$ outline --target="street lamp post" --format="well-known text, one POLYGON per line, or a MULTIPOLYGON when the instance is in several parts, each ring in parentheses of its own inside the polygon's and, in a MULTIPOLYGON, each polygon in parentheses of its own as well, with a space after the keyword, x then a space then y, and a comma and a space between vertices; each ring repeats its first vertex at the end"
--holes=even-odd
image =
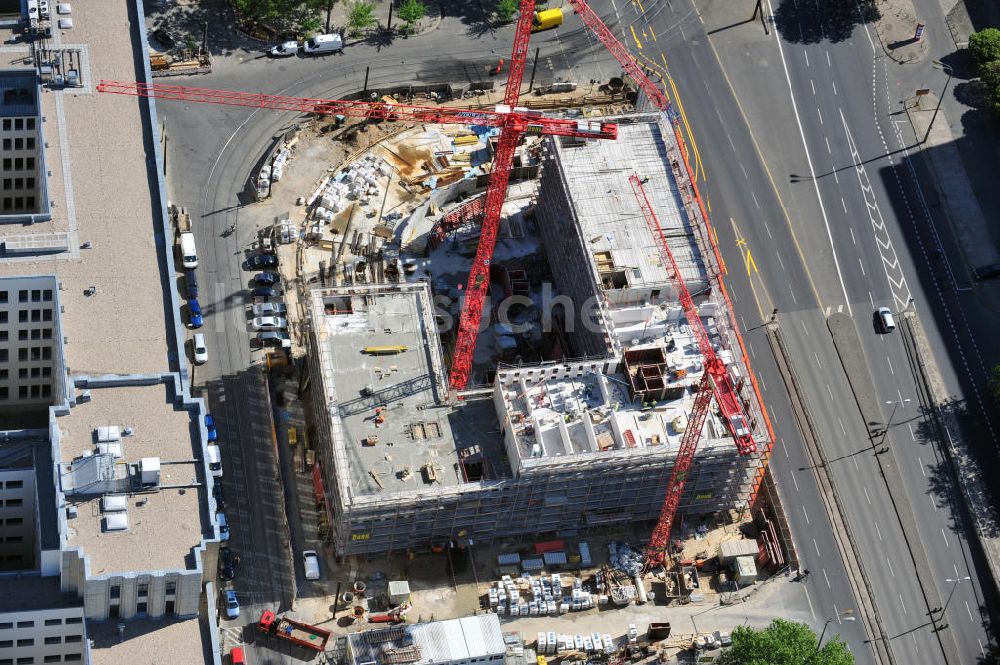
POLYGON ((954 583, 944 605, 941 610, 941 616, 944 617, 947 608, 954 593, 958 586, 962 581, 966 581, 971 580, 971 576, 964 576, 959 578, 951 579, 944 580, 949 583, 954 583))
POLYGON ((855 617, 853 617, 853 609, 847 609, 834 616, 827 619, 822 630, 814 652, 817 653, 820 651, 825 633, 829 625, 833 620, 844 621, 855 621, 855 617))
POLYGON ((885 401, 886 405, 893 404, 893 409, 891 413, 885 428, 883 435, 883 439, 887 434, 892 425, 892 422, 896 411, 901 404, 909 403, 913 399, 907 398, 901 400, 885 401))

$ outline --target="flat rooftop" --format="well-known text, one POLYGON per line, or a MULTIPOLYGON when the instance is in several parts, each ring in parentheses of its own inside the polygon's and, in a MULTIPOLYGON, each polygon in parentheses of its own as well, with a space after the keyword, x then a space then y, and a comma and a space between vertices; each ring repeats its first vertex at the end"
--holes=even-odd
POLYGON ((360 286, 314 290, 312 297, 312 314, 326 396, 333 424, 335 454, 342 460, 337 469, 352 496, 426 489, 507 475, 499 463, 501 451, 491 404, 454 409, 444 403, 447 388, 428 285, 422 282, 411 284, 360 286), (376 347, 397 347, 391 350, 376 347))
POLYGON ((0 584, 4 591, 0 596, 0 614, 11 612, 26 612, 45 609, 52 609, 79 606, 82 614, 82 599, 78 598, 73 594, 62 593, 60 589, 60 581, 58 576, 47 577, 7 576, 0 579, 0 584))
POLYGON ((211 528, 198 502, 208 504, 203 488, 194 486, 204 481, 197 460, 202 456, 195 448, 195 425, 189 411, 176 407, 168 384, 90 389, 91 400, 73 407, 69 414, 56 420, 60 435, 61 463, 66 464, 96 450, 96 432, 99 427, 114 426, 132 429, 132 434, 121 436, 122 459, 118 462, 136 464, 143 458, 156 457, 161 459, 160 490, 128 496, 128 530, 107 532, 103 530, 100 495, 74 495, 66 497, 67 504, 77 506, 77 516, 68 520, 68 548, 80 547, 90 559, 92 576, 116 572, 188 568, 193 547, 211 536, 211 528))
MULTIPOLYGON (((72 3, 73 29, 55 32, 45 46, 80 50, 82 87, 59 92, 43 89, 41 96, 49 195, 53 219, 30 227, 0 226, 0 243, 27 234, 68 234, 68 252, 12 258, 0 256, 0 275, 56 274, 62 283, 63 333, 67 338, 66 363, 74 375, 157 373, 168 370, 168 353, 165 294, 154 230, 161 222, 154 218, 155 172, 152 149, 143 133, 142 100, 125 96, 94 93, 94 75, 113 80, 135 80, 137 64, 143 57, 134 40, 132 24, 142 25, 142 16, 136 16, 134 3, 120 1, 72 3), (97 287, 94 296, 83 295, 90 286, 97 287)), ((30 53, 25 44, 5 48, 10 60, 30 53)))
POLYGON ((401 663, 408 665, 428 665, 445 662, 502 662, 505 646, 499 620, 496 613, 448 620, 382 628, 348 635, 350 653, 355 665, 374 663, 384 664, 401 663))
POLYGON ((0 470, 11 468, 33 468, 36 487, 37 515, 39 531, 38 535, 42 550, 50 550, 59 548, 58 520, 54 485, 51 443, 44 439, 36 439, 7 441, 0 449, 0 470))
MULTIPOLYGON (((655 355, 658 361, 625 363, 616 360, 586 361, 550 364, 498 371, 494 390, 504 405, 504 417, 510 419, 514 440, 508 448, 518 460, 568 457, 575 455, 613 454, 619 451, 642 450, 672 455, 678 450, 694 404, 694 393, 703 373, 702 357, 692 345, 678 343, 671 352, 660 346, 650 346, 629 353, 655 355), (635 383, 646 385, 639 393, 629 386, 635 383)), ((728 450, 733 447, 723 424, 713 413, 709 416, 699 450, 711 449, 714 441, 728 450)))
POLYGON ((37 78, 34 68, 24 71, 0 71, 0 117, 31 116, 37 115, 39 110, 37 102, 37 78))
POLYGON ((123 640, 116 621, 88 622, 88 638, 92 640, 91 665, 114 665, 148 663, 195 664, 214 662, 207 623, 200 619, 174 620, 129 620, 126 624, 123 640))
POLYGON ((656 243, 646 224, 639 202, 629 181, 630 175, 637 174, 644 182, 642 186, 688 287, 693 294, 705 289, 708 282, 705 266, 692 229, 671 167, 668 152, 676 144, 672 131, 658 113, 607 118, 618 123, 618 140, 580 142, 573 139, 553 139, 560 165, 591 261, 590 267, 598 284, 604 284, 606 288, 668 288, 672 281, 661 261, 656 243))

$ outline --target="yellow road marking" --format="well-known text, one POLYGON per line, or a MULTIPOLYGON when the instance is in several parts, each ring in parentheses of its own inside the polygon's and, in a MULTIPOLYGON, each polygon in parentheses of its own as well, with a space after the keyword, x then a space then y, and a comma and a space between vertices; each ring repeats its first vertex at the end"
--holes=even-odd
POLYGON ((814 281, 791 222, 790 216, 765 159, 764 154, 757 141, 740 101, 717 52, 709 39, 710 45, 728 86, 750 136, 755 149, 763 165, 769 181, 781 208, 788 229, 800 259, 801 264, 809 282, 816 303, 820 310, 826 310, 814 281))
POLYGON ((643 47, 632 25, 630 25, 630 30, 637 46, 641 51, 643 47))
POLYGON ((654 43, 657 39, 657 38, 656 34, 652 26, 648 26, 651 34, 652 34, 653 39, 654 43))
POLYGON ((641 0, 635 0, 641 12, 643 13, 646 11, 645 10, 642 4, 641 0))
POLYGON ((677 87, 672 77, 668 75, 668 79, 674 94, 674 98, 676 102, 687 133, 695 160, 694 175, 696 179, 700 168, 703 182, 708 179, 701 161, 700 154, 697 143, 687 117, 686 112, 677 87))
POLYGON ((761 320, 765 319, 765 312, 772 311, 771 307, 763 308, 758 291, 758 286, 763 292, 765 299, 769 304, 773 302, 761 277, 755 260, 746 240, 734 219, 730 216, 730 221, 733 229, 737 247, 743 255, 748 281, 761 320))

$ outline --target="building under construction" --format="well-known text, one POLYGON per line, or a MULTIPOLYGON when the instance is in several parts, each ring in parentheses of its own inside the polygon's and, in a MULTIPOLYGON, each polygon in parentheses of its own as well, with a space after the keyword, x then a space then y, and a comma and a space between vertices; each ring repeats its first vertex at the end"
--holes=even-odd
POLYGON ((471 391, 463 400, 450 399, 430 291, 426 283, 318 288, 311 293, 311 393, 316 425, 318 457, 313 476, 318 499, 325 503, 335 549, 341 554, 375 554, 555 533, 564 537, 656 519, 705 364, 679 303, 673 280, 661 262, 628 179, 639 175, 711 339, 735 380, 759 453, 741 456, 715 408, 708 417, 681 504, 682 513, 699 514, 745 508, 759 484, 769 443, 748 376, 723 295, 712 287, 717 268, 714 250, 694 222, 674 133, 658 113, 618 117, 619 140, 598 142, 550 139, 536 210, 557 289, 568 297, 554 318, 563 349, 580 360, 499 368, 490 390, 471 391))

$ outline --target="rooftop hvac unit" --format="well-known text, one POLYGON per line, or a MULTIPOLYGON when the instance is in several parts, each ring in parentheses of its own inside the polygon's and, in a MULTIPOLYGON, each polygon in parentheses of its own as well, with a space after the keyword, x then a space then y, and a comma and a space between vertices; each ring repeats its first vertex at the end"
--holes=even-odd
POLYGON ((121 437, 120 427, 116 426, 105 426, 101 427, 98 427, 96 431, 98 443, 107 442, 115 442, 120 441, 121 437))
POLYGON ((104 520, 104 531, 108 532, 113 531, 122 531, 128 529, 128 516, 126 512, 118 512, 105 515, 104 520))
POLYGON ((102 512, 107 513, 112 513, 127 511, 127 497, 123 495, 105 495, 102 499, 102 512))
POLYGON ((158 485, 160 478, 160 458, 152 457, 147 457, 140 460, 139 468, 140 472, 140 481, 142 485, 158 485))
POLYGON ((120 442, 107 442, 105 443, 99 443, 97 447, 100 454, 111 454, 117 459, 123 458, 122 446, 120 442))

